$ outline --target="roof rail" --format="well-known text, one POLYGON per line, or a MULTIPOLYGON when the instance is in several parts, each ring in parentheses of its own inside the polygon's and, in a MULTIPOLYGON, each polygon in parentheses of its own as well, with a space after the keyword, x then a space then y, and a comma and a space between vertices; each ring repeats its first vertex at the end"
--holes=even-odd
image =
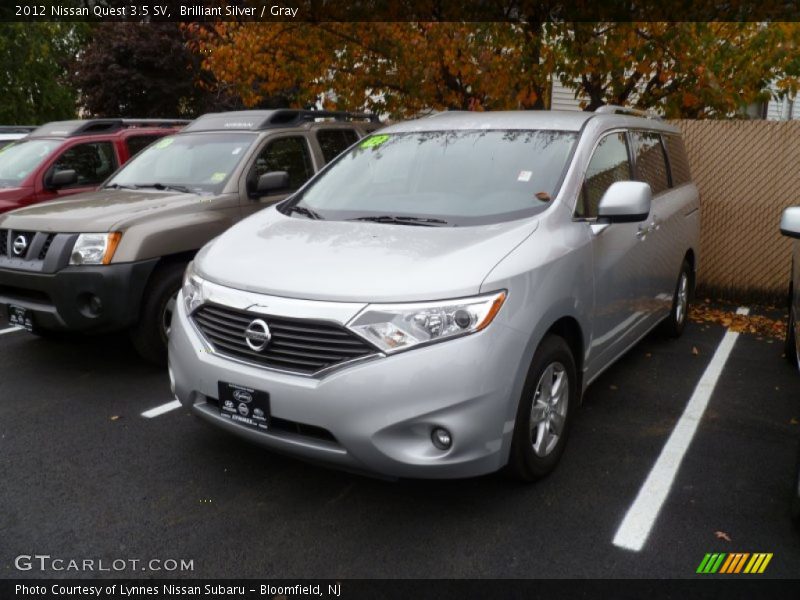
POLYGON ((646 118, 661 120, 662 117, 650 111, 632 108, 616 105, 604 105, 597 108, 594 112, 597 114, 624 114, 646 118))
POLYGON ((289 109, 280 109, 274 111, 268 118, 261 123, 259 129, 265 129, 277 126, 281 126, 297 124, 307 121, 313 121, 320 118, 328 118, 341 121, 366 120, 370 122, 379 123, 378 115, 367 113, 360 113, 344 111, 311 110, 289 109))
POLYGON ((258 131, 276 128, 297 126, 305 122, 312 122, 317 119, 333 119, 339 121, 347 121, 364 120, 376 124, 381 124, 378 115, 373 114, 342 111, 309 110, 299 109, 275 109, 273 110, 251 110, 210 113, 201 116, 186 127, 185 131, 208 131, 233 130, 258 131))
POLYGON ((31 133, 31 137, 71 137, 99 133, 108 133, 127 128, 142 127, 162 128, 182 126, 188 124, 189 120, 171 119, 134 119, 112 118, 101 118, 96 119, 61 121, 52 122, 41 126, 31 133))
POLYGON ((184 126, 192 121, 189 119, 158 119, 136 118, 123 118, 121 120, 123 126, 132 127, 140 127, 163 128, 177 127, 184 126))

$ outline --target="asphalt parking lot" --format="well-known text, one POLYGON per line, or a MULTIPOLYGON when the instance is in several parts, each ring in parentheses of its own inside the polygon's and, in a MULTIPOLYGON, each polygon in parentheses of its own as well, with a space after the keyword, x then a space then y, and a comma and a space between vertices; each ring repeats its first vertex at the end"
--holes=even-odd
MULTIPOLYGON (((13 558, 21 554, 44 554, 66 558, 192 559, 195 571, 169 576, 208 577, 360 578, 368 577, 637 578, 692 578, 706 552, 768 552, 774 555, 763 577, 796 577, 800 569, 800 534, 789 526, 790 495, 800 433, 800 377, 781 358, 781 343, 747 334, 738 335, 666 499, 640 552, 615 546, 614 538, 727 331, 722 326, 690 323, 679 341, 650 335, 591 386, 578 413, 564 459, 554 475, 534 485, 519 485, 496 475, 461 481, 381 481, 335 471, 275 455, 206 426, 180 408, 146 419, 142 413, 171 401, 166 373, 141 363, 123 336, 57 341, 39 339, 23 331, 3 333, 8 324, 0 320, 0 556, 4 577, 78 577, 87 573, 15 571, 13 558)), ((129 571, 108 576, 155 576, 129 571)))

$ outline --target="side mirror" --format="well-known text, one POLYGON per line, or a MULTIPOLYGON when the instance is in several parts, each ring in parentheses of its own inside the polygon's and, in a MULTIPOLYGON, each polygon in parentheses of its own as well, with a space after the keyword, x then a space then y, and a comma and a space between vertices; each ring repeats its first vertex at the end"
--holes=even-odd
POLYGON ((601 199, 598 208, 598 221, 609 223, 621 223, 640 222, 646 220, 650 212, 652 197, 652 192, 649 184, 636 181, 623 181, 613 183, 607 190, 601 199))
POLYGON ((791 207, 783 210, 780 226, 781 234, 793 238, 800 238, 800 207, 791 207))
POLYGON ((55 172, 50 179, 49 183, 49 187, 55 189, 76 184, 78 181, 77 171, 73 170, 61 170, 55 172))
POLYGON ((263 174, 259 177, 255 191, 259 195, 264 195, 270 193, 288 189, 289 185, 289 174, 285 171, 274 171, 263 174))

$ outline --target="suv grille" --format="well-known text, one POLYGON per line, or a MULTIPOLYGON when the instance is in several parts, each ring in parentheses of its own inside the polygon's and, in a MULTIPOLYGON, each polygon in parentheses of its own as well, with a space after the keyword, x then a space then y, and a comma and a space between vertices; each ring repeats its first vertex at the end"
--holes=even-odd
POLYGON ((312 374, 341 363, 377 353, 374 348, 357 336, 341 326, 325 322, 292 319, 268 316, 215 305, 205 305, 196 311, 192 317, 197 326, 219 354, 245 360, 268 367, 308 374, 312 374), (263 351, 253 351, 245 340, 245 331, 254 319, 261 319, 268 324, 272 336, 263 351))
POLYGON ((38 260, 44 260, 56 234, 51 233, 48 234, 42 247, 38 255, 38 260))
POLYGON ((7 255, 8 250, 7 246, 8 242, 8 230, 0 230, 0 256, 4 256, 7 255))

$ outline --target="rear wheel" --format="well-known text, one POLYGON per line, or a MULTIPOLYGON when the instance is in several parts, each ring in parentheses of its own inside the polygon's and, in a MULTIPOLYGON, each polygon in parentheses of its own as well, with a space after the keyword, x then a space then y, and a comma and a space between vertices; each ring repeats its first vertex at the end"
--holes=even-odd
POLYGON ((688 316, 691 292, 692 270, 688 261, 684 260, 682 264, 673 297, 672 307, 669 316, 663 323, 662 330, 667 336, 676 338, 682 335, 688 316))
POLYGON ((553 335, 547 335, 534 355, 526 380, 518 408, 507 471, 513 478, 525 481, 534 481, 543 477, 554 469, 564 451, 571 423, 571 414, 578 401, 577 379, 575 361, 569 346, 563 338, 553 335))
POLYGON ((170 263, 160 267, 153 273, 144 293, 138 322, 130 331, 131 340, 138 353, 147 361, 160 366, 166 365, 168 339, 171 327, 172 318, 186 265, 185 263, 170 263))

